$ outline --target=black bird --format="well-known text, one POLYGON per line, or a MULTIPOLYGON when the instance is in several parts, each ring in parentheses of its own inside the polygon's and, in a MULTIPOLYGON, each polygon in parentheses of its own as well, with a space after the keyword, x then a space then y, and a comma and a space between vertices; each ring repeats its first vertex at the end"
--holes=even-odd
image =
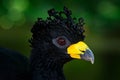
POLYGON ((75 58, 77 59, 81 59, 89 61, 91 61, 92 65, 94 62, 94 56, 92 52, 88 46, 83 42, 84 38, 84 34, 83 36, 84 31, 83 27, 84 23, 83 18, 79 18, 78 21, 76 18, 72 18, 71 16, 72 12, 67 8, 65 7, 62 9, 64 10, 59 12, 54 10, 55 9, 51 9, 48 11, 49 17, 45 20, 41 19, 43 18, 38 18, 38 19, 33 26, 31 30, 32 34, 32 38, 29 41, 31 44, 32 49, 31 54, 30 60, 16 52, 12 51, 2 48, 0 48, 0 80, 65 80, 65 78, 63 72, 63 67, 65 63, 70 61, 75 58))

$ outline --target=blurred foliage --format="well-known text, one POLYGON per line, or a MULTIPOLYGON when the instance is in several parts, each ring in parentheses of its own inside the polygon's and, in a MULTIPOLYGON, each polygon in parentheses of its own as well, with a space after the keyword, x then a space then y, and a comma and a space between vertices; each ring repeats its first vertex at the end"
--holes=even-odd
POLYGON ((47 14, 47 10, 54 8, 57 10, 62 10, 63 6, 66 6, 73 11, 73 17, 83 17, 85 20, 85 27, 86 33, 85 31, 86 38, 85 40, 89 45, 93 51, 95 55, 95 64, 93 65, 87 62, 79 60, 75 60, 66 64, 64 68, 65 74, 67 78, 67 80, 120 80, 120 65, 119 61, 120 53, 120 36, 119 38, 120 30, 120 0, 70 0, 0 0, 0 47, 5 47, 18 51, 24 55, 28 56, 29 58, 30 53, 30 49, 28 41, 30 39, 31 35, 30 29, 39 16, 40 17, 44 19, 48 16, 47 14))

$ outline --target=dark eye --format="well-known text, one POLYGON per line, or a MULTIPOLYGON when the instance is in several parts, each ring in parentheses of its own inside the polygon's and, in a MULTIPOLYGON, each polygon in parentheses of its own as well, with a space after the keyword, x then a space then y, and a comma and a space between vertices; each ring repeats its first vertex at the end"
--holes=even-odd
POLYGON ((64 36, 60 36, 58 37, 53 39, 52 41, 54 45, 60 48, 65 48, 69 46, 71 44, 69 40, 64 36))
POLYGON ((57 39, 57 43, 62 46, 66 44, 66 42, 65 38, 60 37, 57 39))

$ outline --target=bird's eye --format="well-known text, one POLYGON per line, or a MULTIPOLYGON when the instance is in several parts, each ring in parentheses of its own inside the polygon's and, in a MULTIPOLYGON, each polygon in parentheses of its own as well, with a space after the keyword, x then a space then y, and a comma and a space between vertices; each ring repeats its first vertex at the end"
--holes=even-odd
POLYGON ((64 36, 60 36, 58 37, 53 39, 52 41, 54 45, 60 48, 65 48, 69 46, 71 44, 69 40, 64 36))
POLYGON ((62 46, 66 44, 66 42, 65 38, 60 37, 57 39, 57 43, 62 46))

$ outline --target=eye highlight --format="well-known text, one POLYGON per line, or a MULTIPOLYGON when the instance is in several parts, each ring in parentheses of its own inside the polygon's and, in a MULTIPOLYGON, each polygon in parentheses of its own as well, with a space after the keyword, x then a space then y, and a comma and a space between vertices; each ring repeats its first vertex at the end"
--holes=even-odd
POLYGON ((64 36, 58 36, 58 37, 53 39, 52 41, 54 45, 60 48, 65 48, 69 46, 70 45, 70 41, 64 36))

